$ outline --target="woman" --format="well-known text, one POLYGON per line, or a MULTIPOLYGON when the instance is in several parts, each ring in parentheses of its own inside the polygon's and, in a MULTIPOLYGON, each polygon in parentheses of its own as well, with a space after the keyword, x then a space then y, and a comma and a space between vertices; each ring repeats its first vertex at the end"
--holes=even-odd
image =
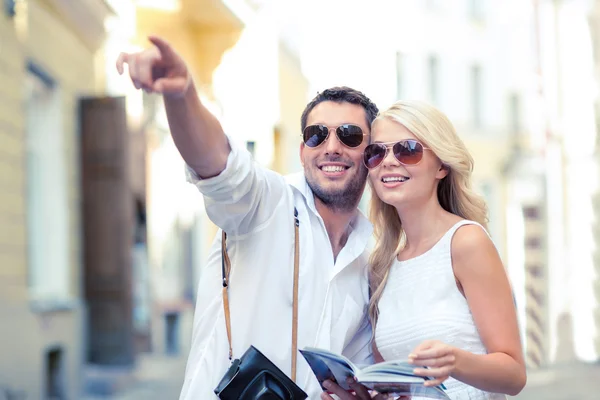
MULTIPOLYGON (((516 315, 509 282, 498 253, 486 231, 486 210, 484 202, 470 189, 473 160, 448 119, 433 107, 420 102, 400 101, 379 115, 373 123, 371 144, 365 149, 364 160, 369 172, 369 182, 373 191, 370 213, 376 235, 376 244, 370 260, 370 282, 372 295, 369 310, 375 338, 374 350, 379 360, 408 360, 415 365, 415 374, 433 377, 426 385, 445 385, 448 396, 453 399, 506 399, 505 394, 516 395, 525 385, 526 375, 516 315)), ((329 390, 342 398, 368 398, 365 391, 355 387, 356 395, 350 395, 333 384, 329 390)))

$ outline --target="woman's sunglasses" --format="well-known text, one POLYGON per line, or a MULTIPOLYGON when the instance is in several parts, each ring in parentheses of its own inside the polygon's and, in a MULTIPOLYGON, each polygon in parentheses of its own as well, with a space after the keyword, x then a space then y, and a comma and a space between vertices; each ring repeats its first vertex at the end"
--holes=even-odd
POLYGON ((423 159, 423 150, 430 150, 416 140, 409 139, 397 142, 375 143, 366 146, 363 160, 366 167, 372 169, 379 166, 387 156, 389 147, 391 148, 394 156, 398 162, 404 165, 416 165, 423 159))
POLYGON ((358 147, 363 141, 363 137, 366 135, 359 126, 351 124, 346 124, 331 128, 321 124, 310 125, 305 128, 303 132, 303 140, 306 146, 313 148, 316 148, 326 141, 331 130, 335 129, 337 137, 342 144, 350 148, 358 147))

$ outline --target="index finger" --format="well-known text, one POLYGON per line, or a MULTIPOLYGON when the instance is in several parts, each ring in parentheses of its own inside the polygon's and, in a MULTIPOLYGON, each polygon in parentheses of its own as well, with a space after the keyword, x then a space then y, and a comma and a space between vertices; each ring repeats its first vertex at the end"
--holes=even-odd
POLYGON ((449 350, 443 347, 433 347, 427 349, 421 350, 417 352, 413 352, 414 357, 410 357, 414 360, 415 359, 421 359, 438 358, 443 356, 447 354, 449 350))
POLYGON ((171 57, 171 59, 174 55, 174 52, 170 44, 166 41, 160 37, 153 35, 149 35, 151 36, 148 36, 149 41, 157 47, 162 57, 171 57))
POLYGON ((350 388, 352 389, 358 398, 363 399, 371 399, 372 397, 369 392, 369 389, 367 388, 363 385, 353 380, 352 383, 349 383, 350 388))
POLYGON ((431 347, 435 346, 436 342, 432 340, 425 340, 415 347, 414 349, 409 356, 413 355, 417 352, 419 352, 425 349, 431 348, 431 347))

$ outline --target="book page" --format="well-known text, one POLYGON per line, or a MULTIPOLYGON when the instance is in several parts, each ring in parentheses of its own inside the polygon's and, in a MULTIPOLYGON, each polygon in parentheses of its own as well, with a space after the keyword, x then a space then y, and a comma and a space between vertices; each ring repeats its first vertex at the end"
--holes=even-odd
POLYGON ((411 364, 406 361, 388 361, 379 363, 363 368, 361 372, 365 374, 378 373, 403 374, 404 375, 414 375, 413 371, 416 366, 411 364))

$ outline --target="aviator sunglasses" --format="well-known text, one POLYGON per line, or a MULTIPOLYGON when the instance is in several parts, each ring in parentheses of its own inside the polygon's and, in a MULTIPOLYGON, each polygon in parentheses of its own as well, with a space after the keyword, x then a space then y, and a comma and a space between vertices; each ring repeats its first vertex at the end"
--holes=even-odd
POLYGON ((316 148, 325 142, 329 136, 331 130, 335 129, 337 137, 342 144, 350 148, 358 147, 363 141, 363 137, 366 136, 359 126, 351 124, 344 124, 337 127, 330 127, 320 124, 316 124, 314 125, 310 125, 305 128, 303 132, 303 140, 306 146, 313 148, 316 148))
POLYGON ((391 148, 394 156, 398 162, 404 165, 416 165, 422 160, 424 150, 430 150, 416 140, 409 139, 396 142, 378 143, 374 143, 366 146, 363 160, 366 167, 372 169, 379 166, 387 156, 389 147, 391 148))

